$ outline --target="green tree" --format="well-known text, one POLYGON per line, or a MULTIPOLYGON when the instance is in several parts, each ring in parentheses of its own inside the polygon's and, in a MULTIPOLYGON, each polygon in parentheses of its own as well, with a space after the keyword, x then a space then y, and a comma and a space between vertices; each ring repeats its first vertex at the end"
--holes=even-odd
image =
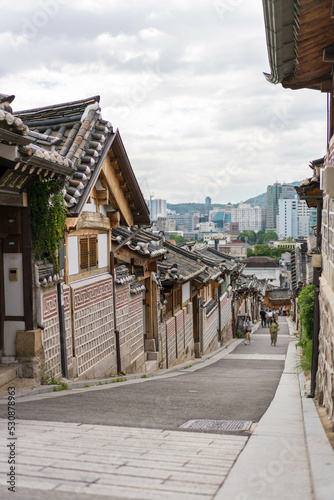
POLYGON ((252 245, 253 244, 256 242, 256 233, 253 231, 243 231, 238 235, 237 239, 243 241, 243 242, 247 241, 247 242, 252 245), (247 240, 246 239, 247 237, 247 240))
POLYGON ((277 241, 278 240, 278 236, 276 232, 271 230, 272 231, 265 232, 263 240, 265 242, 269 242, 267 241, 273 240, 277 241))
POLYGON ((265 231, 261 230, 257 232, 256 236, 256 240, 258 244, 262 244, 264 243, 264 239, 265 231))
POLYGON ((266 256, 271 257, 271 250, 269 246, 264 244, 259 244, 261 245, 255 245, 254 252, 254 256, 266 256))
POLYGON ((252 248, 248 247, 247 250, 247 258, 253 256, 254 256, 254 252, 253 252, 252 248))
POLYGON ((175 240, 176 243, 182 243, 187 241, 187 239, 182 236, 173 234, 170 234, 169 239, 171 240, 175 240))

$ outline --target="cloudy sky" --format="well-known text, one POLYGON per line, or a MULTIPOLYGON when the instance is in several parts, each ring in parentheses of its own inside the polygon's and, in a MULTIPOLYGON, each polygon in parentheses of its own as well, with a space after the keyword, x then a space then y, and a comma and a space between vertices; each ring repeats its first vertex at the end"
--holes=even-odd
POLYGON ((107 119, 120 131, 132 165, 145 196, 153 195, 172 203, 193 201, 202 203, 207 195, 216 203, 238 202, 265 191, 268 183, 300 180, 310 175, 309 161, 323 156, 326 151, 326 95, 310 90, 291 91, 268 83, 262 74, 269 71, 261 0, 171 0, 167 2, 147 0, 16 0, 1 3, 0 40, 0 92, 16 94, 12 109, 19 110, 100 95, 103 118, 107 119))

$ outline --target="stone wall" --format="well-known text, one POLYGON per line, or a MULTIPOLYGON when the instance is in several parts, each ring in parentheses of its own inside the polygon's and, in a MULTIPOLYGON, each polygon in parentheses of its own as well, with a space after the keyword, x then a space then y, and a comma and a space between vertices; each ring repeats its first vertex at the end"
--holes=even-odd
POLYGON ((227 292, 220 298, 221 316, 221 340, 223 344, 227 342, 233 338, 232 321, 232 297, 227 298, 227 292))
POLYGON ((320 279, 320 293, 319 297, 321 318, 319 340, 319 360, 317 376, 316 391, 316 396, 320 405, 325 407, 334 426, 334 331, 333 327, 334 323, 334 294, 333 290, 324 277, 320 279))

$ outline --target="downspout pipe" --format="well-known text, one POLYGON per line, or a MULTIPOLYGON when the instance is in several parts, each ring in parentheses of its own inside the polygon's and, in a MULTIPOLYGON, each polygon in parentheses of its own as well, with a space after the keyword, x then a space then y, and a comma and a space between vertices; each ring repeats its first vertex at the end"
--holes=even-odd
POLYGON ((119 330, 117 328, 116 305, 116 295, 115 272, 115 256, 116 252, 122 248, 125 244, 138 234, 143 228, 139 228, 127 238, 122 242, 114 249, 110 251, 111 261, 112 288, 113 294, 112 292, 113 304, 113 317, 115 341, 116 352, 117 372, 118 374, 122 374, 121 363, 121 359, 119 330))

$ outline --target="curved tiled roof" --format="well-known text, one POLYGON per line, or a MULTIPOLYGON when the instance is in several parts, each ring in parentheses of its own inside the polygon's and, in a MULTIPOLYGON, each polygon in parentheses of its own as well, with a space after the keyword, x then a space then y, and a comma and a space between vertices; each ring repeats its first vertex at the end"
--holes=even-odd
MULTIPOLYGON (((133 237, 126 245, 129 249, 136 252, 140 255, 144 257, 152 258, 164 255, 167 251, 164 247, 163 249, 162 239, 154 235, 150 232, 142 230, 133 237)), ((111 232, 111 240, 118 244, 127 239, 134 231, 130 228, 121 226, 118 228, 113 228, 111 232)))
POLYGON ((65 199, 68 209, 69 215, 78 216, 86 202, 98 178, 104 161, 112 147, 117 153, 114 157, 129 188, 129 199, 133 202, 134 218, 143 223, 149 223, 149 211, 141 192, 126 153, 118 130, 114 132, 111 123, 101 117, 100 96, 94 96, 86 99, 21 111, 15 113, 29 128, 37 151, 41 148, 48 150, 51 156, 59 155, 72 164, 74 171, 65 185, 65 199))
POLYGON ((245 267, 250 268, 266 267, 267 268, 280 267, 276 260, 269 257, 263 256, 254 256, 242 260, 241 262, 246 265, 245 266, 245 267))

